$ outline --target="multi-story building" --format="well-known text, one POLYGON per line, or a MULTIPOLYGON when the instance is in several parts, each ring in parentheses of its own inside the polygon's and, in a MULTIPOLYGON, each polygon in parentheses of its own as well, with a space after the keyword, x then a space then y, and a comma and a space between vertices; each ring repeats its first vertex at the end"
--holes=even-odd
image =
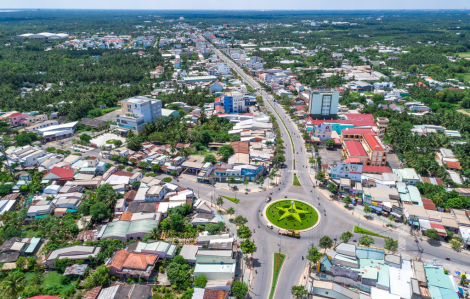
POLYGON ((326 89, 324 90, 315 90, 310 93, 308 112, 311 118, 322 119, 335 119, 337 116, 339 100, 339 90, 335 89, 326 89))
POLYGON ((244 95, 240 92, 227 92, 223 97, 223 101, 225 113, 242 113, 246 112, 247 109, 246 104, 244 97, 244 95))
POLYGON ((117 122, 119 127, 126 131, 130 129, 138 133, 143 129, 145 123, 149 122, 154 121, 162 117, 162 102, 159 100, 149 98, 141 96, 131 98, 121 101, 122 110, 123 114, 119 115, 117 118, 117 122))
POLYGON ((376 122, 378 129, 378 136, 381 138, 383 138, 388 124, 389 122, 388 118, 384 117, 378 117, 376 122))
POLYGON ((229 74, 231 70, 229 66, 225 63, 219 63, 217 66, 218 71, 221 75, 225 75, 229 74))
POLYGON ((38 122, 43 122, 47 120, 48 120, 48 118, 46 114, 38 114, 40 115, 29 116, 31 117, 26 117, 23 121, 23 125, 28 126, 29 126, 38 122))

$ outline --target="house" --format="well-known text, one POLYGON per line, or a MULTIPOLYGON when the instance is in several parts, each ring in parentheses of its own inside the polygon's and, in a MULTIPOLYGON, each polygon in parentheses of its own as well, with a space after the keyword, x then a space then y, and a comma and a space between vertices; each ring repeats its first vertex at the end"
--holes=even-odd
POLYGON ((392 172, 397 176, 399 181, 410 185, 414 185, 418 182, 420 181, 419 177, 415 170, 412 168, 406 168, 402 169, 393 169, 392 172))
POLYGON ((214 82, 214 83, 210 85, 210 91, 211 93, 218 92, 222 92, 224 88, 224 85, 222 83, 218 82, 214 82))
POLYGON ((43 200, 37 200, 32 203, 29 207, 26 214, 27 217, 26 220, 33 220, 41 218, 46 216, 47 215, 51 215, 54 210, 55 206, 52 202, 53 201, 43 200))
POLYGON ((147 299, 151 298, 152 294, 151 287, 148 285, 136 285, 138 284, 127 285, 113 284, 107 288, 103 288, 100 286, 94 288, 86 293, 83 299, 143 299, 147 299))
MULTIPOLYGON (((151 187, 150 187, 145 195, 145 201, 148 202, 162 201, 165 196, 168 192, 168 188, 166 186, 156 185, 151 187)), ((135 200, 137 201, 137 194, 135 200)))
POLYGON ((124 249, 116 252, 107 266, 110 270, 109 274, 116 277, 123 278, 134 278, 138 279, 142 278, 148 280, 154 269, 155 265, 160 256, 156 255, 137 253, 131 253, 124 249))
POLYGON ((137 133, 141 132, 143 128, 145 123, 149 122, 154 121, 162 117, 162 101, 141 96, 131 98, 121 101, 122 114, 117 117, 116 120, 121 131, 126 132, 130 129, 137 133))
POLYGON ((45 128, 42 128, 38 129, 38 134, 43 136, 44 137, 44 141, 47 142, 59 140, 66 138, 73 137, 73 135, 75 131, 76 125, 79 122, 70 122, 72 123, 67 123, 56 125, 49 126, 45 128))
POLYGON ((159 224, 159 220, 148 220, 144 220, 132 221, 115 221, 103 226, 98 236, 98 238, 105 240, 106 239, 117 239, 122 241, 137 240, 142 240, 145 235, 151 232, 153 228, 158 228, 159 224))
POLYGON ((159 241, 148 243, 137 241, 137 242, 129 244, 127 250, 132 253, 141 253, 155 255, 159 255, 160 259, 169 258, 173 258, 177 250, 177 246, 163 241, 159 241))
POLYGON ((190 245, 184 244, 180 252, 180 254, 187 262, 191 264, 195 264, 196 262, 196 258, 198 251, 201 247, 202 246, 194 245, 190 245))
POLYGON ((229 295, 230 292, 226 290, 208 289, 207 287, 203 289, 202 288, 198 288, 196 287, 192 296, 192 299, 213 299, 211 298, 218 299, 227 299, 229 295))
POLYGON ((89 126, 94 129, 98 130, 105 127, 105 121, 97 119, 83 118, 82 118, 80 122, 84 124, 85 126, 89 126))
POLYGON ((75 246, 61 248, 53 251, 46 256, 44 263, 47 268, 54 268, 54 261, 57 259, 63 259, 67 258, 71 260, 80 260, 89 261, 97 256, 97 255, 101 250, 101 246, 86 246, 79 245, 75 246))
POLYGON ((28 167, 33 166, 38 164, 38 159, 41 157, 45 156, 47 152, 44 150, 40 148, 32 147, 28 144, 27 146, 16 148, 11 154, 7 156, 8 160, 12 161, 14 163, 19 163, 24 167, 28 167))
POLYGON ((67 169, 59 167, 54 167, 43 177, 43 181, 48 181, 46 182, 52 181, 56 181, 60 183, 63 183, 67 181, 72 181, 74 177, 75 173, 75 169, 67 169))

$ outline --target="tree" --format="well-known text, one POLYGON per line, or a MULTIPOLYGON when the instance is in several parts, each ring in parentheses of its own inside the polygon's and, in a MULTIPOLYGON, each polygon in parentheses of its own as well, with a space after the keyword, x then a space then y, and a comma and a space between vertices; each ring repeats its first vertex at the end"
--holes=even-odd
POLYGON ((336 192, 337 194, 337 189, 338 189, 336 185, 333 183, 329 183, 327 187, 328 191, 330 191, 330 192, 335 194, 336 192))
POLYGON ((139 188, 141 184, 141 182, 139 181, 135 181, 133 182, 132 183, 133 189, 135 189, 135 190, 139 188))
POLYGON ((109 272, 110 268, 109 268, 104 264, 97 267, 95 272, 94 272, 85 279, 83 284, 86 289, 89 289, 99 285, 104 286, 108 284, 109 278, 109 272))
POLYGON ((140 137, 132 137, 127 139, 127 147, 132 150, 135 151, 139 151, 141 147, 141 142, 139 138, 140 137))
POLYGON ((249 182, 246 178, 243 183, 245 185, 245 189, 248 191, 247 185, 248 187, 249 182))
POLYGON ((12 190, 14 186, 13 184, 1 184, 0 187, 0 196, 3 197, 10 193, 12 190))
POLYGON ((258 183, 262 185, 264 182, 264 176, 263 178, 262 176, 258 178, 258 183))
POLYGON ((327 148, 333 148, 335 145, 335 141, 333 139, 329 139, 324 142, 324 143, 327 148))
POLYGON ((205 225, 205 230, 206 230, 212 235, 217 234, 221 231, 225 229, 225 226, 223 222, 219 222, 217 223, 210 223, 205 225))
POLYGON ((325 175, 324 172, 320 171, 318 171, 315 177, 317 180, 322 181, 325 179, 325 175))
POLYGON ((123 142, 120 140, 114 140, 113 144, 117 147, 118 147, 122 146, 123 142))
POLYGON ((190 276, 190 271, 189 266, 185 259, 178 254, 173 260, 167 267, 167 276, 169 281, 180 289, 184 289, 188 285, 189 285, 188 281, 190 276))
POLYGON ((372 210, 369 204, 365 203, 364 206, 364 211, 366 214, 367 217, 368 215, 368 214, 372 212, 372 210))
POLYGON ((227 144, 223 144, 217 151, 217 154, 221 155, 225 161, 227 161, 229 157, 233 155, 234 154, 234 150, 232 146, 227 144))
POLYGON ((291 291, 292 295, 297 298, 302 298, 308 294, 308 292, 306 288, 302 285, 298 285, 300 286, 292 286, 291 291))
POLYGON ((355 235, 350 232, 351 231, 345 231, 347 232, 343 232, 340 238, 344 243, 350 242, 348 241, 355 235))
POLYGON ((370 245, 375 244, 375 242, 373 238, 369 236, 365 235, 362 235, 364 236, 361 236, 359 240, 359 244, 361 244, 361 245, 369 247, 370 245))
POLYGON ((237 236, 244 239, 249 238, 252 236, 252 233, 248 226, 243 225, 237 229, 237 236))
POLYGON ((387 218, 390 222, 390 227, 391 225, 392 221, 395 221, 395 217, 391 215, 390 214, 387 218))
POLYGON ((194 284, 195 286, 200 288, 204 288, 207 282, 207 280, 206 276, 202 275, 201 275, 194 277, 194 284))
POLYGON ((432 240, 439 240, 440 238, 440 236, 437 230, 435 229, 428 229, 425 231, 425 235, 432 240))
POLYGON ((233 295, 239 298, 241 298, 245 297, 248 292, 248 287, 246 283, 242 281, 236 280, 234 280, 231 291, 233 295))
POLYGON ((318 260, 320 260, 323 255, 323 254, 319 252, 317 247, 315 246, 313 246, 308 248, 308 253, 306 257, 306 258, 314 264, 318 262, 318 260))
POLYGON ((326 249, 332 247, 333 245, 333 241, 329 236, 325 235, 319 241, 319 247, 323 249, 325 249, 325 253, 326 251, 326 249))
POLYGON ((127 163, 129 159, 127 158, 129 157, 124 157, 126 156, 119 158, 119 161, 122 163, 127 163))
POLYGON ((240 246, 242 250, 245 254, 251 254, 255 252, 256 247, 254 242, 249 240, 250 239, 246 239, 242 241, 240 246))
POLYGON ((91 214, 93 220, 98 222, 109 218, 110 216, 110 214, 108 208, 105 203, 101 202, 97 202, 90 207, 90 216, 91 214))
POLYGON ((24 280, 23 273, 21 272, 16 271, 12 272, 3 280, 2 285, 2 294, 8 298, 12 298, 17 299, 24 288, 24 280))
POLYGON ((232 207, 230 207, 226 210, 227 214, 232 215, 235 213, 235 209, 232 207))
POLYGON ((91 136, 85 133, 80 135, 80 140, 83 142, 88 144, 92 138, 91 136))
POLYGON ((229 178, 229 184, 235 184, 236 180, 234 176, 232 174, 229 178))
POLYGON ((456 240, 451 240, 450 243, 454 249, 456 249, 458 251, 461 249, 462 245, 462 243, 456 240))
POLYGON ((223 206, 224 202, 223 198, 221 196, 217 197, 216 202, 216 203, 219 207, 219 209, 223 206))
POLYGON ((160 171, 161 169, 161 165, 157 164, 155 164, 151 166, 151 170, 154 171, 160 171))
POLYGON ((352 201, 351 197, 348 195, 344 198, 343 202, 344 202, 347 207, 352 201))
POLYGON ((216 157, 212 154, 207 154, 206 156, 205 154, 204 163, 208 163, 209 162, 213 164, 217 163, 217 161, 216 157))
POLYGON ((385 243, 384 248, 391 251, 397 251, 398 247, 398 241, 394 240, 393 238, 387 237, 385 239, 385 243))
POLYGON ((240 215, 239 215, 235 217, 234 222, 237 225, 243 225, 247 223, 248 221, 247 219, 240 215))

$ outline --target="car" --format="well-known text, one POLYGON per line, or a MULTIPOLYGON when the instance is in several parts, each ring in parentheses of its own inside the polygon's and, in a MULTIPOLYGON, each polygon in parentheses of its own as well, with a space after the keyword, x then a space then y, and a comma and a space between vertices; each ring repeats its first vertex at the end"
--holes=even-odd
POLYGON ((268 228, 273 229, 273 225, 268 222, 267 225, 268 228))
POLYGON ((272 198, 270 197, 271 196, 267 197, 265 201, 266 203, 271 201, 272 198))

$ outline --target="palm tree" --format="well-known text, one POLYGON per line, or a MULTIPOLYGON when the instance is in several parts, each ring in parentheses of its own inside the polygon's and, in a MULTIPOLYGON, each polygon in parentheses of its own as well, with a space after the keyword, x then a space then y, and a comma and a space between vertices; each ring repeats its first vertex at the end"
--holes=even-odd
POLYGON ((169 145, 170 153, 170 154, 174 154, 176 152, 177 148, 176 143, 172 141, 171 143, 170 141, 170 147, 169 145))
POLYGON ((186 159, 191 153, 191 152, 190 148, 186 147, 184 147, 180 149, 180 155, 184 157, 186 159))
POLYGON ((153 228, 151 232, 150 231, 151 237, 151 239, 158 240, 160 236, 160 232, 161 233, 159 228, 153 228))
POLYGON ((24 288, 24 277, 18 272, 11 272, 3 282, 2 284, 3 294, 8 298, 14 298, 14 299, 18 298, 19 294, 24 288))

